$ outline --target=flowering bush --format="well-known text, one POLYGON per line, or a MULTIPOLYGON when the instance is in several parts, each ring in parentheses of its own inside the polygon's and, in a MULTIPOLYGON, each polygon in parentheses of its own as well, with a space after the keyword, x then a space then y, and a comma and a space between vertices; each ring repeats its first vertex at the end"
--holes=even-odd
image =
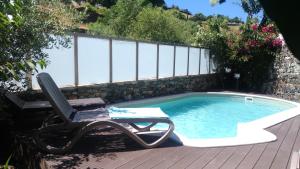
POLYGON ((266 78, 268 74, 269 69, 276 56, 280 51, 283 43, 279 36, 278 32, 275 26, 271 24, 260 26, 256 23, 250 20, 248 20, 245 24, 241 26, 240 31, 232 34, 228 40, 227 44, 229 48, 228 55, 230 62, 230 66, 237 72, 241 73, 241 79, 245 87, 249 89, 258 89, 266 78))
POLYGON ((240 79, 244 88, 258 90, 268 75, 268 71, 277 54, 279 53, 283 42, 280 38, 276 27, 271 23, 263 26, 259 25, 255 21, 248 19, 246 23, 242 25, 239 30, 232 29, 227 25, 227 21, 216 18, 211 18, 201 25, 195 38, 195 44, 209 48, 216 57, 217 65, 217 71, 220 73, 226 73, 225 68, 230 68, 233 73, 240 73, 241 77, 240 79))

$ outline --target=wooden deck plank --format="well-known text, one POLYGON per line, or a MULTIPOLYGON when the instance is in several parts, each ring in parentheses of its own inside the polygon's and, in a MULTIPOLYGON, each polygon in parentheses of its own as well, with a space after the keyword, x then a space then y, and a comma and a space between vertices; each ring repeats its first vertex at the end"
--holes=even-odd
MULTIPOLYGON (((266 147, 269 143, 261 143, 259 144, 255 144, 253 148, 251 150, 246 156, 244 160, 237 166, 237 169, 248 169, 253 168, 257 161, 258 160, 265 149, 266 147)), ((280 126, 277 125, 270 129, 271 132, 275 134, 281 128, 281 124, 280 126)))
POLYGON ((247 145, 243 146, 238 146, 238 147, 234 153, 220 168, 221 169, 229 169, 236 168, 245 157, 250 151, 253 147, 253 145, 247 145))
POLYGON ((210 161, 225 149, 226 148, 221 147, 221 148, 219 147, 217 148, 210 148, 206 153, 191 164, 186 167, 188 169, 197 169, 205 167, 210 161))
POLYGON ((135 168, 135 169, 139 169, 152 168, 158 164, 162 161, 166 160, 164 159, 169 159, 173 156, 172 155, 179 153, 180 148, 172 148, 174 149, 167 150, 162 153, 161 153, 158 155, 149 159, 145 162, 136 167, 135 168))
POLYGON ((219 154, 208 163, 204 168, 205 169, 220 168, 234 153, 234 151, 238 148, 234 147, 228 147, 226 148, 219 154))
POLYGON ((138 157, 150 152, 152 150, 148 149, 144 149, 146 150, 142 150, 127 152, 122 152, 118 153, 116 157, 112 159, 110 158, 103 159, 101 162, 102 163, 101 168, 105 169, 109 169, 116 168, 138 157))
POLYGON ((272 169, 282 169, 287 167, 288 166, 288 162, 290 158, 293 146, 299 130, 300 124, 300 118, 295 118, 292 125, 279 149, 271 166, 272 169))
POLYGON ((265 150, 262 154, 254 167, 254 169, 257 169, 270 168, 271 165, 279 149, 291 126, 291 122, 287 121, 288 122, 285 122, 276 134, 277 138, 277 140, 268 144, 265 150))
POLYGON ((138 157, 133 159, 122 165, 116 168, 120 169, 123 169, 134 168, 138 166, 152 158, 165 152, 168 151, 172 150, 172 147, 168 148, 163 148, 151 149, 153 150, 149 152, 138 157))
MULTIPOLYGON (((163 169, 168 168, 173 165, 177 162, 181 160, 186 156, 187 156, 192 152, 196 150, 194 149, 196 148, 190 147, 183 147, 178 153, 174 153, 172 157, 171 155, 170 158, 166 159, 165 159, 160 163, 153 167, 152 169, 163 169)), ((199 149, 195 151, 203 151, 200 149, 202 148, 197 148, 199 149)))
MULTIPOLYGON (((293 147, 290 153, 291 154, 295 151, 299 151, 300 147, 300 129, 297 134, 296 139, 294 143, 293 147)), ((287 169, 291 168, 290 167, 291 162, 291 158, 290 157, 288 164, 287 169)), ((299 116, 296 118, 300 118, 300 116, 299 116)))
POLYGON ((179 160, 168 168, 173 169, 180 169, 185 168, 196 160, 202 156, 206 154, 206 152, 210 149, 199 149, 195 148, 195 149, 183 158, 179 160))

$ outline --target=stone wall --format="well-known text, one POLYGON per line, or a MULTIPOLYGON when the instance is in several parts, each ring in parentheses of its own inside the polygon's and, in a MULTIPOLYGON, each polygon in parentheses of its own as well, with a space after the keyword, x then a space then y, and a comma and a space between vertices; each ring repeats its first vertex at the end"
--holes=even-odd
POLYGON ((268 81, 264 84, 263 88, 263 92, 267 94, 271 94, 287 99, 296 101, 300 101, 300 64, 299 60, 295 58, 289 50, 288 47, 284 46, 280 54, 276 58, 273 66, 271 70, 270 71, 270 77, 268 81))
MULTIPOLYGON (((220 88, 218 81, 218 74, 209 74, 211 75, 188 76, 168 78, 161 79, 155 80, 144 80, 129 82, 111 83, 94 85, 86 86, 80 86, 76 88, 63 88, 62 90, 68 99, 84 98, 95 97, 100 97, 104 99, 107 103, 113 103, 125 101, 132 100, 147 98, 159 96, 182 93, 190 91, 206 91, 215 90, 220 88)), ((37 100, 44 99, 40 91, 33 91, 26 95, 26 99, 35 99, 37 100), (31 96, 34 95, 34 97, 31 96)))

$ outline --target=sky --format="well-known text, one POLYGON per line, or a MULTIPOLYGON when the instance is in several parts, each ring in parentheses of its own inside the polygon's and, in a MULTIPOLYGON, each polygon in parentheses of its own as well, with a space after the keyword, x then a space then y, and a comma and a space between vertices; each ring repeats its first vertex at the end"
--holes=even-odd
POLYGON ((247 15, 239 4, 241 0, 228 0, 222 4, 218 4, 214 6, 211 5, 209 0, 165 0, 166 3, 168 7, 172 6, 173 5, 179 6, 180 9, 187 9, 193 14, 201 12, 202 13, 207 16, 210 15, 222 14, 223 15, 228 16, 231 18, 236 17, 236 16, 240 18, 244 21, 246 20, 247 15))

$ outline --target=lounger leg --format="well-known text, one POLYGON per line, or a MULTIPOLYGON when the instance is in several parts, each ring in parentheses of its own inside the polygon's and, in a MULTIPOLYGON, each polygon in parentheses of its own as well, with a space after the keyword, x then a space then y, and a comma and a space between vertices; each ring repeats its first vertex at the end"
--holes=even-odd
POLYGON ((152 122, 151 124, 147 126, 142 128, 133 123, 129 123, 129 125, 133 126, 132 127, 140 132, 150 131, 151 128, 157 124, 157 122, 152 122))
POLYGON ((157 140, 151 143, 147 143, 136 134, 131 131, 125 127, 118 123, 113 121, 97 121, 89 123, 86 125, 80 128, 76 135, 68 142, 64 146, 60 147, 54 147, 49 145, 45 143, 40 139, 39 135, 47 131, 47 132, 50 130, 45 129, 45 131, 41 131, 37 133, 36 140, 38 146, 45 151, 51 153, 64 153, 71 149, 74 145, 84 134, 93 129, 98 127, 105 126, 110 126, 114 128, 118 129, 123 132, 138 143, 145 148, 152 148, 156 147, 166 140, 172 133, 174 129, 174 125, 172 121, 167 119, 161 122, 169 124, 169 127, 167 131, 157 140))
POLYGON ((164 120, 157 121, 155 122, 165 123, 169 124, 169 127, 160 138, 155 141, 151 143, 147 143, 136 134, 131 131, 119 123, 112 121, 97 121, 89 123, 83 130, 82 128, 82 133, 84 133, 92 129, 103 125, 106 126, 110 126, 114 128, 118 129, 123 132, 138 143, 145 148, 152 148, 156 147, 165 141, 172 133, 174 129, 174 125, 172 121, 168 119, 162 119, 164 120))

